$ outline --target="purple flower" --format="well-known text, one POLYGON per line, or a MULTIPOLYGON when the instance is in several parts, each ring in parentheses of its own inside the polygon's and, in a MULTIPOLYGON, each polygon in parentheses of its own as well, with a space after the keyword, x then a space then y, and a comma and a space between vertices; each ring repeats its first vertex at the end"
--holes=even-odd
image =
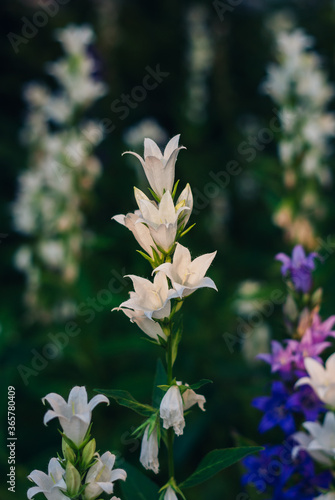
POLYGON ((265 450, 256 455, 251 455, 245 458, 242 462, 247 471, 242 477, 241 480, 243 486, 253 484, 259 493, 264 493, 270 488, 274 487, 282 490, 284 485, 291 476, 294 469, 292 466, 291 451, 280 445, 274 446, 266 446, 265 450))
POLYGON ((276 255, 275 259, 280 261, 283 263, 281 270, 282 275, 285 276, 289 273, 296 291, 301 291, 304 293, 308 293, 312 286, 312 272, 315 268, 314 259, 319 257, 318 253, 312 252, 307 257, 304 250, 301 245, 296 245, 292 252, 292 258, 282 252, 276 255))
POLYGON ((306 330, 311 332, 311 336, 314 343, 319 343, 325 341, 329 337, 335 337, 335 331, 332 329, 335 323, 335 314, 323 322, 321 320, 320 316, 316 312, 313 317, 311 326, 306 330))
POLYGON ((272 354, 260 354, 256 357, 266 362, 271 365, 271 372, 280 372, 282 375, 290 373, 292 369, 292 365, 295 361, 295 353, 292 346, 288 345, 285 347, 277 341, 272 341, 271 346, 272 354))
POLYGON ((290 394, 282 383, 276 380, 272 385, 272 392, 271 396, 266 396, 255 398, 252 403, 253 406, 264 412, 264 414, 259 425, 259 432, 263 433, 278 425, 284 431, 285 435, 290 435, 294 433, 296 428, 294 419, 292 414, 291 409, 288 405, 288 399, 290 394))
POLYGON ((312 358, 320 362, 323 362, 319 356, 325 349, 332 344, 329 342, 322 342, 316 343, 313 337, 312 330, 308 328, 300 341, 294 340, 287 340, 288 345, 291 349, 294 356, 295 367, 299 370, 305 371, 305 366, 304 362, 306 357, 312 358))
POLYGON ((305 421, 316 421, 318 418, 320 413, 326 411, 324 404, 323 404, 310 386, 304 385, 306 386, 299 387, 297 391, 292 394, 289 398, 287 403, 287 407, 291 409, 291 411, 295 412, 299 412, 303 414, 305 421))
POLYGON ((313 500, 319 493, 319 489, 329 490, 332 480, 332 476, 330 472, 326 471, 316 475, 314 462, 308 454, 304 453, 305 454, 299 454, 299 458, 295 461, 296 465, 294 473, 301 479, 298 483, 288 489, 285 493, 285 499, 290 500, 313 500))

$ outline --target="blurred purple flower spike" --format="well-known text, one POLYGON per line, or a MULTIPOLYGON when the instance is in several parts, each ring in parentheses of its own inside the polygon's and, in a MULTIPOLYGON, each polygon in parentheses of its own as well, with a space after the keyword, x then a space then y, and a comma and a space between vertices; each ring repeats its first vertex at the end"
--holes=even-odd
POLYGON ((307 293, 311 290, 312 284, 312 272, 315 268, 314 258, 321 258, 315 251, 306 256, 304 249, 301 245, 296 245, 292 252, 292 258, 282 252, 276 255, 275 259, 282 262, 281 272, 284 277, 289 273, 296 291, 302 291, 303 293, 307 293))

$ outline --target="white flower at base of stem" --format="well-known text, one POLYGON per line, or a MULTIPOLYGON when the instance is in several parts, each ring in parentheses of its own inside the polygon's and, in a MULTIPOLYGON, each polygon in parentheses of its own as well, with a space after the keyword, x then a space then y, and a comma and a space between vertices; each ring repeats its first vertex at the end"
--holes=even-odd
POLYGON ((155 428, 148 437, 150 425, 148 425, 145 430, 142 440, 140 459, 140 461, 144 468, 148 470, 152 470, 156 474, 158 474, 159 470, 158 452, 159 452, 158 442, 157 429, 155 428))

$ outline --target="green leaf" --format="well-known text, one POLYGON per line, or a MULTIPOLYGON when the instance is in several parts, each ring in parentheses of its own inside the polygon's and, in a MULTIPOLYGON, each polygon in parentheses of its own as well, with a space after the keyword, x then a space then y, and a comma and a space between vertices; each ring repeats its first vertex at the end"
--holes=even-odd
POLYGON ((186 235, 196 224, 195 222, 193 225, 192 225, 187 229, 181 233, 180 238, 186 235))
POLYGON ((152 404, 155 408, 159 408, 162 398, 162 393, 158 386, 167 384, 167 374, 161 359, 158 359, 154 383, 152 402, 152 404))
POLYGON ((151 265, 153 265, 153 263, 154 263, 152 258, 150 256, 139 250, 136 250, 143 258, 150 262, 151 265))
POLYGON ((194 384, 190 385, 189 389, 196 390, 207 384, 213 383, 214 382, 208 379, 201 379, 200 381, 194 384))
POLYGON ((207 454, 201 462, 195 472, 178 486, 182 489, 187 489, 203 483, 222 470, 236 463, 248 455, 260 451, 265 448, 259 447, 243 447, 241 448, 233 448, 217 450, 214 450, 207 454))
POLYGON ((177 190, 180 180, 176 180, 178 181, 175 183, 173 191, 171 196, 172 196, 173 201, 174 200, 176 195, 177 190))
POLYGON ((179 327, 173 336, 172 341, 172 366, 173 366, 177 356, 178 351, 178 347, 181 340, 183 331, 182 327, 179 327))
POLYGON ((155 200, 155 202, 156 200, 159 204, 161 200, 160 199, 158 195, 150 188, 148 188, 149 191, 155 200))
POLYGON ((120 484, 124 500, 152 500, 158 498, 159 489, 157 485, 152 481, 144 474, 134 467, 127 463, 126 463, 121 466, 127 471, 127 477, 126 481, 120 484))
POLYGON ((152 413, 155 412, 155 409, 149 405, 143 404, 138 402, 129 392, 122 390, 115 390, 95 389, 95 391, 103 394, 110 398, 114 399, 119 404, 127 407, 139 414, 146 417, 151 416, 152 413))

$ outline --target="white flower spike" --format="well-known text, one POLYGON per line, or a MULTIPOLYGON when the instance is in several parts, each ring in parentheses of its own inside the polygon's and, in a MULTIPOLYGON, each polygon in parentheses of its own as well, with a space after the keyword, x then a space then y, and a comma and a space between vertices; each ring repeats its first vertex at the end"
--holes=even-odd
POLYGON ((176 292, 175 296, 181 298, 185 297, 191 294, 199 288, 208 287, 217 290, 217 288, 213 280, 205 275, 217 252, 215 252, 198 257, 192 261, 189 250, 181 244, 177 243, 172 263, 165 263, 156 268, 153 272, 164 272, 171 281, 173 287, 176 292))
POLYGON ((124 302, 120 305, 120 309, 132 309, 135 311, 141 311, 148 319, 162 319, 168 317, 171 311, 171 306, 170 299, 173 295, 173 291, 169 289, 167 279, 164 273, 157 273, 153 282, 135 275, 127 275, 133 282, 135 292, 130 292, 130 299, 124 302))
POLYGON ((65 471, 56 458, 52 458, 49 463, 48 470, 48 475, 41 471, 35 470, 29 474, 28 479, 35 483, 37 486, 30 488, 27 493, 27 497, 31 500, 37 493, 43 493, 47 500, 65 500, 69 498, 63 494, 62 490, 66 491, 67 487, 64 478, 65 471))
POLYGON ((183 146, 179 147, 179 135, 174 136, 166 146, 163 154, 157 145, 153 140, 146 138, 144 141, 144 159, 136 153, 128 151, 123 154, 131 154, 140 160, 149 183, 152 189, 160 199, 166 191, 172 192, 174 183, 175 173, 175 165, 179 151, 184 148, 183 146))
POLYGON ((306 358, 304 364, 309 377, 304 377, 298 380, 296 387, 306 384, 311 386, 320 399, 321 401, 335 408, 335 352, 327 360, 324 367, 317 361, 311 358, 306 358))
POLYGON ((113 469, 116 457, 108 451, 101 456, 98 456, 96 463, 87 471, 86 482, 87 485, 85 489, 84 496, 85 500, 94 500, 102 493, 113 494, 114 484, 115 480, 121 480, 125 481, 127 477, 127 473, 122 469, 113 469))
POLYGON ((173 427, 176 435, 178 436, 183 434, 183 430, 185 426, 183 400, 178 386, 176 385, 170 387, 164 396, 161 402, 160 407, 160 416, 163 420, 163 427, 166 429, 173 427))
POLYGON ((148 425, 145 430, 142 440, 140 459, 140 461, 144 468, 148 470, 152 470, 156 474, 158 474, 159 470, 158 452, 159 452, 157 431, 156 426, 152 433, 148 436, 150 426, 148 425))
POLYGON ((65 434, 76 446, 80 446, 83 442, 86 434, 91 422, 92 411, 99 403, 106 402, 109 406, 109 401, 107 397, 103 395, 95 395, 88 404, 86 388, 77 386, 71 390, 67 403, 60 395, 54 393, 50 393, 42 399, 43 403, 46 401, 51 405, 52 409, 47 411, 44 417, 44 422, 45 426, 52 419, 57 417, 65 434))

